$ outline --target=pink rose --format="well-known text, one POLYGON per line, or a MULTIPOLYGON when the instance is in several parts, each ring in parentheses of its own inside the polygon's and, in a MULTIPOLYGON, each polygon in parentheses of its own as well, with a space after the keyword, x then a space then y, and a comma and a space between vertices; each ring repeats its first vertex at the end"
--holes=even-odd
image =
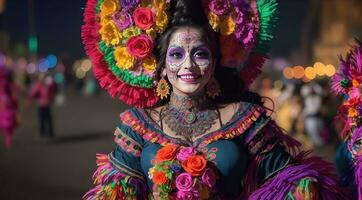
POLYGON ((127 12, 125 11, 118 11, 113 15, 113 19, 117 27, 122 31, 126 29, 133 24, 132 16, 127 12))
POLYGON ((351 89, 349 93, 350 98, 359 98, 361 95, 360 89, 355 87, 351 89))
POLYGON ((204 184, 210 188, 214 186, 216 183, 216 178, 215 174, 213 170, 209 168, 207 168, 203 174, 202 177, 202 181, 204 184))
POLYGON ((154 13, 150 10, 152 9, 146 8, 141 7, 139 8, 138 8, 134 11, 133 16, 135 23, 140 29, 145 30, 149 29, 153 26, 155 22, 155 18, 154 13))
POLYGON ((199 194, 195 191, 178 191, 177 194, 177 199, 184 200, 196 200, 200 199, 199 196, 199 194))
POLYGON ((209 3, 209 9, 215 14, 219 16, 222 15, 227 12, 230 8, 230 4, 228 0, 211 0, 209 3))
POLYGON ((141 35, 132 37, 127 40, 126 47, 128 53, 140 59, 142 59, 148 56, 152 51, 154 47, 154 43, 152 39, 148 36, 144 34, 141 35))
POLYGON ((195 149, 191 147, 184 147, 186 148, 182 148, 177 155, 177 159, 182 162, 188 159, 191 155, 195 155, 196 153, 195 149))
POLYGON ((181 173, 176 179, 176 186, 178 190, 183 191, 191 191, 193 189, 194 183, 193 179, 191 175, 187 173, 181 173))

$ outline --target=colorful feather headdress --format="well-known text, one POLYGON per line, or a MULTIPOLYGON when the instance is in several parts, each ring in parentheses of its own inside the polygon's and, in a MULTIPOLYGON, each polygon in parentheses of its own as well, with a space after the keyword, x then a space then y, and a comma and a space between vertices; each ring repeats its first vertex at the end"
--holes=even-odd
POLYGON ((339 116, 345 123, 345 127, 342 132, 342 137, 346 140, 351 138, 351 131, 357 127, 361 126, 362 106, 362 99, 361 95, 362 85, 362 51, 361 42, 356 41, 357 45, 348 53, 345 59, 340 56, 340 66, 336 74, 332 77, 331 84, 331 88, 333 92, 343 97, 343 104, 339 108, 339 116))
POLYGON ((362 91, 362 45, 360 41, 356 40, 356 44, 353 48, 347 55, 345 59, 340 58, 341 63, 337 73, 332 77, 331 86, 332 89, 335 93, 343 96, 343 102, 339 109, 338 117, 344 121, 345 125, 340 136, 347 142, 347 149, 351 154, 353 162, 353 165, 356 194, 358 195, 358 199, 362 199, 362 127, 362 99, 361 95, 362 91))
MULTIPOLYGON (((156 91, 157 80, 156 71, 157 62, 156 57, 153 53, 156 46, 155 42, 158 36, 162 34, 167 27, 170 20, 169 7, 172 0, 88 0, 84 15, 84 24, 82 28, 82 37, 86 52, 93 63, 93 70, 102 88, 108 90, 112 97, 117 97, 133 107, 149 107, 155 105, 159 100, 156 91)), ((276 13, 277 5, 276 0, 252 0, 249 4, 244 0, 202 0, 204 11, 213 30, 218 33, 221 50, 221 66, 226 67, 241 67, 240 78, 249 86, 261 72, 261 68, 267 58, 267 54, 277 18, 276 13)))

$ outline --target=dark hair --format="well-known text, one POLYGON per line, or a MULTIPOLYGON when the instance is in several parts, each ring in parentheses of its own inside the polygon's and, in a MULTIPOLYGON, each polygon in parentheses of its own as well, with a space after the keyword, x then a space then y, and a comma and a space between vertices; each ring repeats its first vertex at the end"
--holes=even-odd
MULTIPOLYGON (((226 68, 221 66, 220 63, 219 39, 216 33, 213 31, 203 10, 203 6, 201 0, 178 0, 176 1, 171 1, 170 9, 171 17, 169 26, 165 31, 158 39, 158 44, 156 52, 158 62, 157 67, 157 73, 159 76, 165 66, 165 63, 167 50, 172 33, 183 27, 192 27, 201 31, 201 35, 210 46, 214 59, 216 59, 216 66, 214 76, 220 84, 221 90, 221 94, 214 100, 218 104, 225 104, 235 102, 243 101, 261 105, 261 98, 258 94, 245 90, 243 81, 239 77, 237 70, 232 68, 226 68)), ((160 103, 161 105, 168 102, 168 98, 160 103)))

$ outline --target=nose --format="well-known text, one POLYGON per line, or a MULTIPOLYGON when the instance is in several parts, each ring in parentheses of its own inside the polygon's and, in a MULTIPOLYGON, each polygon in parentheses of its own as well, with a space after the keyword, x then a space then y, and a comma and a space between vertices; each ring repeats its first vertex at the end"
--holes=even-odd
POLYGON ((196 63, 191 57, 192 56, 187 56, 187 57, 184 63, 184 68, 189 69, 198 65, 196 63))

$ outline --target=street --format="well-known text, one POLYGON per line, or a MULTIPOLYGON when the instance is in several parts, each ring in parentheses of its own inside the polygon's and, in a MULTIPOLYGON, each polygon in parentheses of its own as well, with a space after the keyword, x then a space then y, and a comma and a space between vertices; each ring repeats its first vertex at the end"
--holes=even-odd
POLYGON ((38 115, 35 103, 28 107, 22 107, 21 124, 17 129, 15 134, 13 147, 9 150, 5 150, 2 144, 0 150, 0 193, 1 199, 12 200, 26 199, 37 200, 70 200, 81 199, 81 197, 92 185, 91 175, 96 168, 95 159, 96 152, 108 153, 114 148, 113 137, 113 131, 118 123, 118 114, 126 108, 120 101, 112 100, 107 94, 101 93, 99 96, 87 98, 73 92, 67 96, 65 105, 61 107, 57 106, 53 106, 53 113, 55 129, 55 137, 49 140, 40 138, 37 119, 38 115))

